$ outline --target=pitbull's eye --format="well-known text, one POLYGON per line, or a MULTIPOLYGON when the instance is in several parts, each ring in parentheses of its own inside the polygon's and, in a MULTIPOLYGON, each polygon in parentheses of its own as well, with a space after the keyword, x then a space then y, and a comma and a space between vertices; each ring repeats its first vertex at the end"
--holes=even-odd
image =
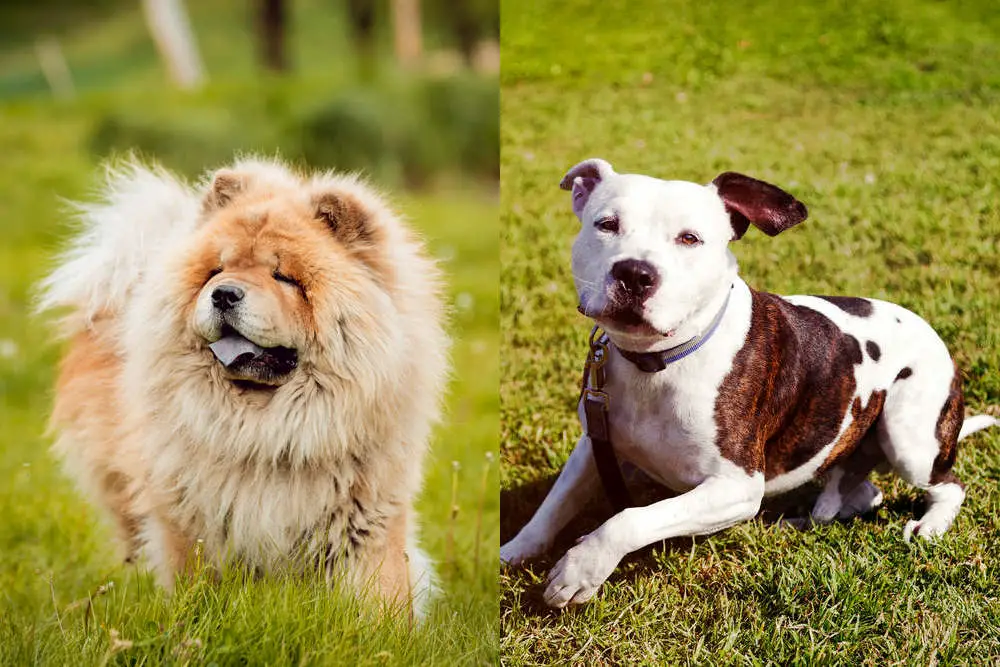
POLYGON ((702 242, 700 238, 695 234, 691 232, 683 232, 675 238, 677 244, 688 246, 693 246, 700 245, 702 242))
POLYGON ((594 223, 595 227, 600 230, 611 233, 618 233, 620 228, 619 221, 617 216, 610 216, 600 219, 594 223))

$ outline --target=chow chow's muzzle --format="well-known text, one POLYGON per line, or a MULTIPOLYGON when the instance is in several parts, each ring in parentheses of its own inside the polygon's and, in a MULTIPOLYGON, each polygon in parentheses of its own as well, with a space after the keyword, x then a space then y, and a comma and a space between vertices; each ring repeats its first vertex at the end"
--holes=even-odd
POLYGON ((223 284, 215 287, 211 292, 212 316, 219 324, 219 338, 208 345, 209 349, 233 379, 272 383, 294 370, 298 364, 298 355, 295 349, 282 346, 265 346, 255 341, 245 325, 243 316, 246 306, 246 289, 234 284, 223 284))

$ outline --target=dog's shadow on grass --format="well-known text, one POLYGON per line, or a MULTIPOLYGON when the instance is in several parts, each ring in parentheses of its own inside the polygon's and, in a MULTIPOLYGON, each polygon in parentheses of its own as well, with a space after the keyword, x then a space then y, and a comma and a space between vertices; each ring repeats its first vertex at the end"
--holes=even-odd
MULTIPOLYGON (((552 548, 545 554, 528 562, 526 566, 542 578, 542 583, 530 583, 522 591, 519 602, 522 613, 528 616, 548 616, 560 613, 548 607, 543 600, 544 576, 579 538, 594 530, 613 515, 613 509, 602 493, 597 493, 559 535, 552 548)), ((500 497, 501 519, 501 545, 513 538, 539 507, 555 481, 556 475, 502 491, 500 497)), ((658 570, 655 555, 659 553, 685 552, 712 536, 686 536, 659 542, 627 555, 609 578, 608 582, 633 581, 658 570)), ((814 483, 777 497, 766 498, 756 519, 767 525, 777 524, 787 517, 807 517, 820 490, 814 483)), ((923 502, 903 493, 890 499, 876 511, 855 519, 874 525, 883 525, 900 516, 921 516, 923 502)), ((636 506, 643 506, 677 495, 654 482, 640 471, 633 469, 627 471, 628 486, 636 506)), ((738 549, 739 545, 729 541, 723 550, 738 549)), ((806 521, 799 529, 808 530, 812 528, 806 521)), ((797 530, 791 524, 782 529, 797 530)), ((510 569, 515 572, 521 565, 510 569)))

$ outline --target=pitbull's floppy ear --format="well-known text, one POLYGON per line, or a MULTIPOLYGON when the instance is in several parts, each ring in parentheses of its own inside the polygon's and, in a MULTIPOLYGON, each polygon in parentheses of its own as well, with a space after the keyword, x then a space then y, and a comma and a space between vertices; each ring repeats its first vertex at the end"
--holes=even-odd
POLYGON ((733 232, 733 240, 739 240, 744 234, 751 223, 768 235, 773 236, 805 220, 808 214, 806 206, 790 194, 775 186, 735 172, 726 172, 715 178, 713 183, 729 214, 733 232))
POLYGON ((561 180, 560 189, 572 191, 572 207, 575 214, 580 217, 588 199, 599 182, 615 173, 611 165, 605 160, 594 158, 579 163, 570 169, 561 180))

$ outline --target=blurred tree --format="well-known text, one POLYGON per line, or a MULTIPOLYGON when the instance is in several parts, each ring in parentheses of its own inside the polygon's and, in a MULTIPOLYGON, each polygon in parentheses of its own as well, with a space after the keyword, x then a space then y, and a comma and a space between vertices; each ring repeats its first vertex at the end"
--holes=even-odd
POLYGON ((460 50, 468 66, 473 67, 477 45, 490 32, 489 25, 489 17, 485 15, 484 8, 491 6, 496 7, 496 3, 487 1, 483 2, 468 1, 455 3, 448 15, 453 33, 456 39, 460 50))
POLYGON ((425 12, 428 21, 444 26, 451 35, 469 67, 473 65, 479 43, 485 40, 499 41, 499 0, 427 0, 425 12))
POLYGON ((284 0, 260 0, 259 26, 261 41, 261 52, 265 67, 276 72, 288 70, 288 64, 285 45, 286 41, 287 19, 286 4, 284 0))
POLYGON ((375 0, 347 0, 347 14, 354 45, 362 71, 362 75, 366 78, 374 73, 376 62, 375 26, 375 0))

